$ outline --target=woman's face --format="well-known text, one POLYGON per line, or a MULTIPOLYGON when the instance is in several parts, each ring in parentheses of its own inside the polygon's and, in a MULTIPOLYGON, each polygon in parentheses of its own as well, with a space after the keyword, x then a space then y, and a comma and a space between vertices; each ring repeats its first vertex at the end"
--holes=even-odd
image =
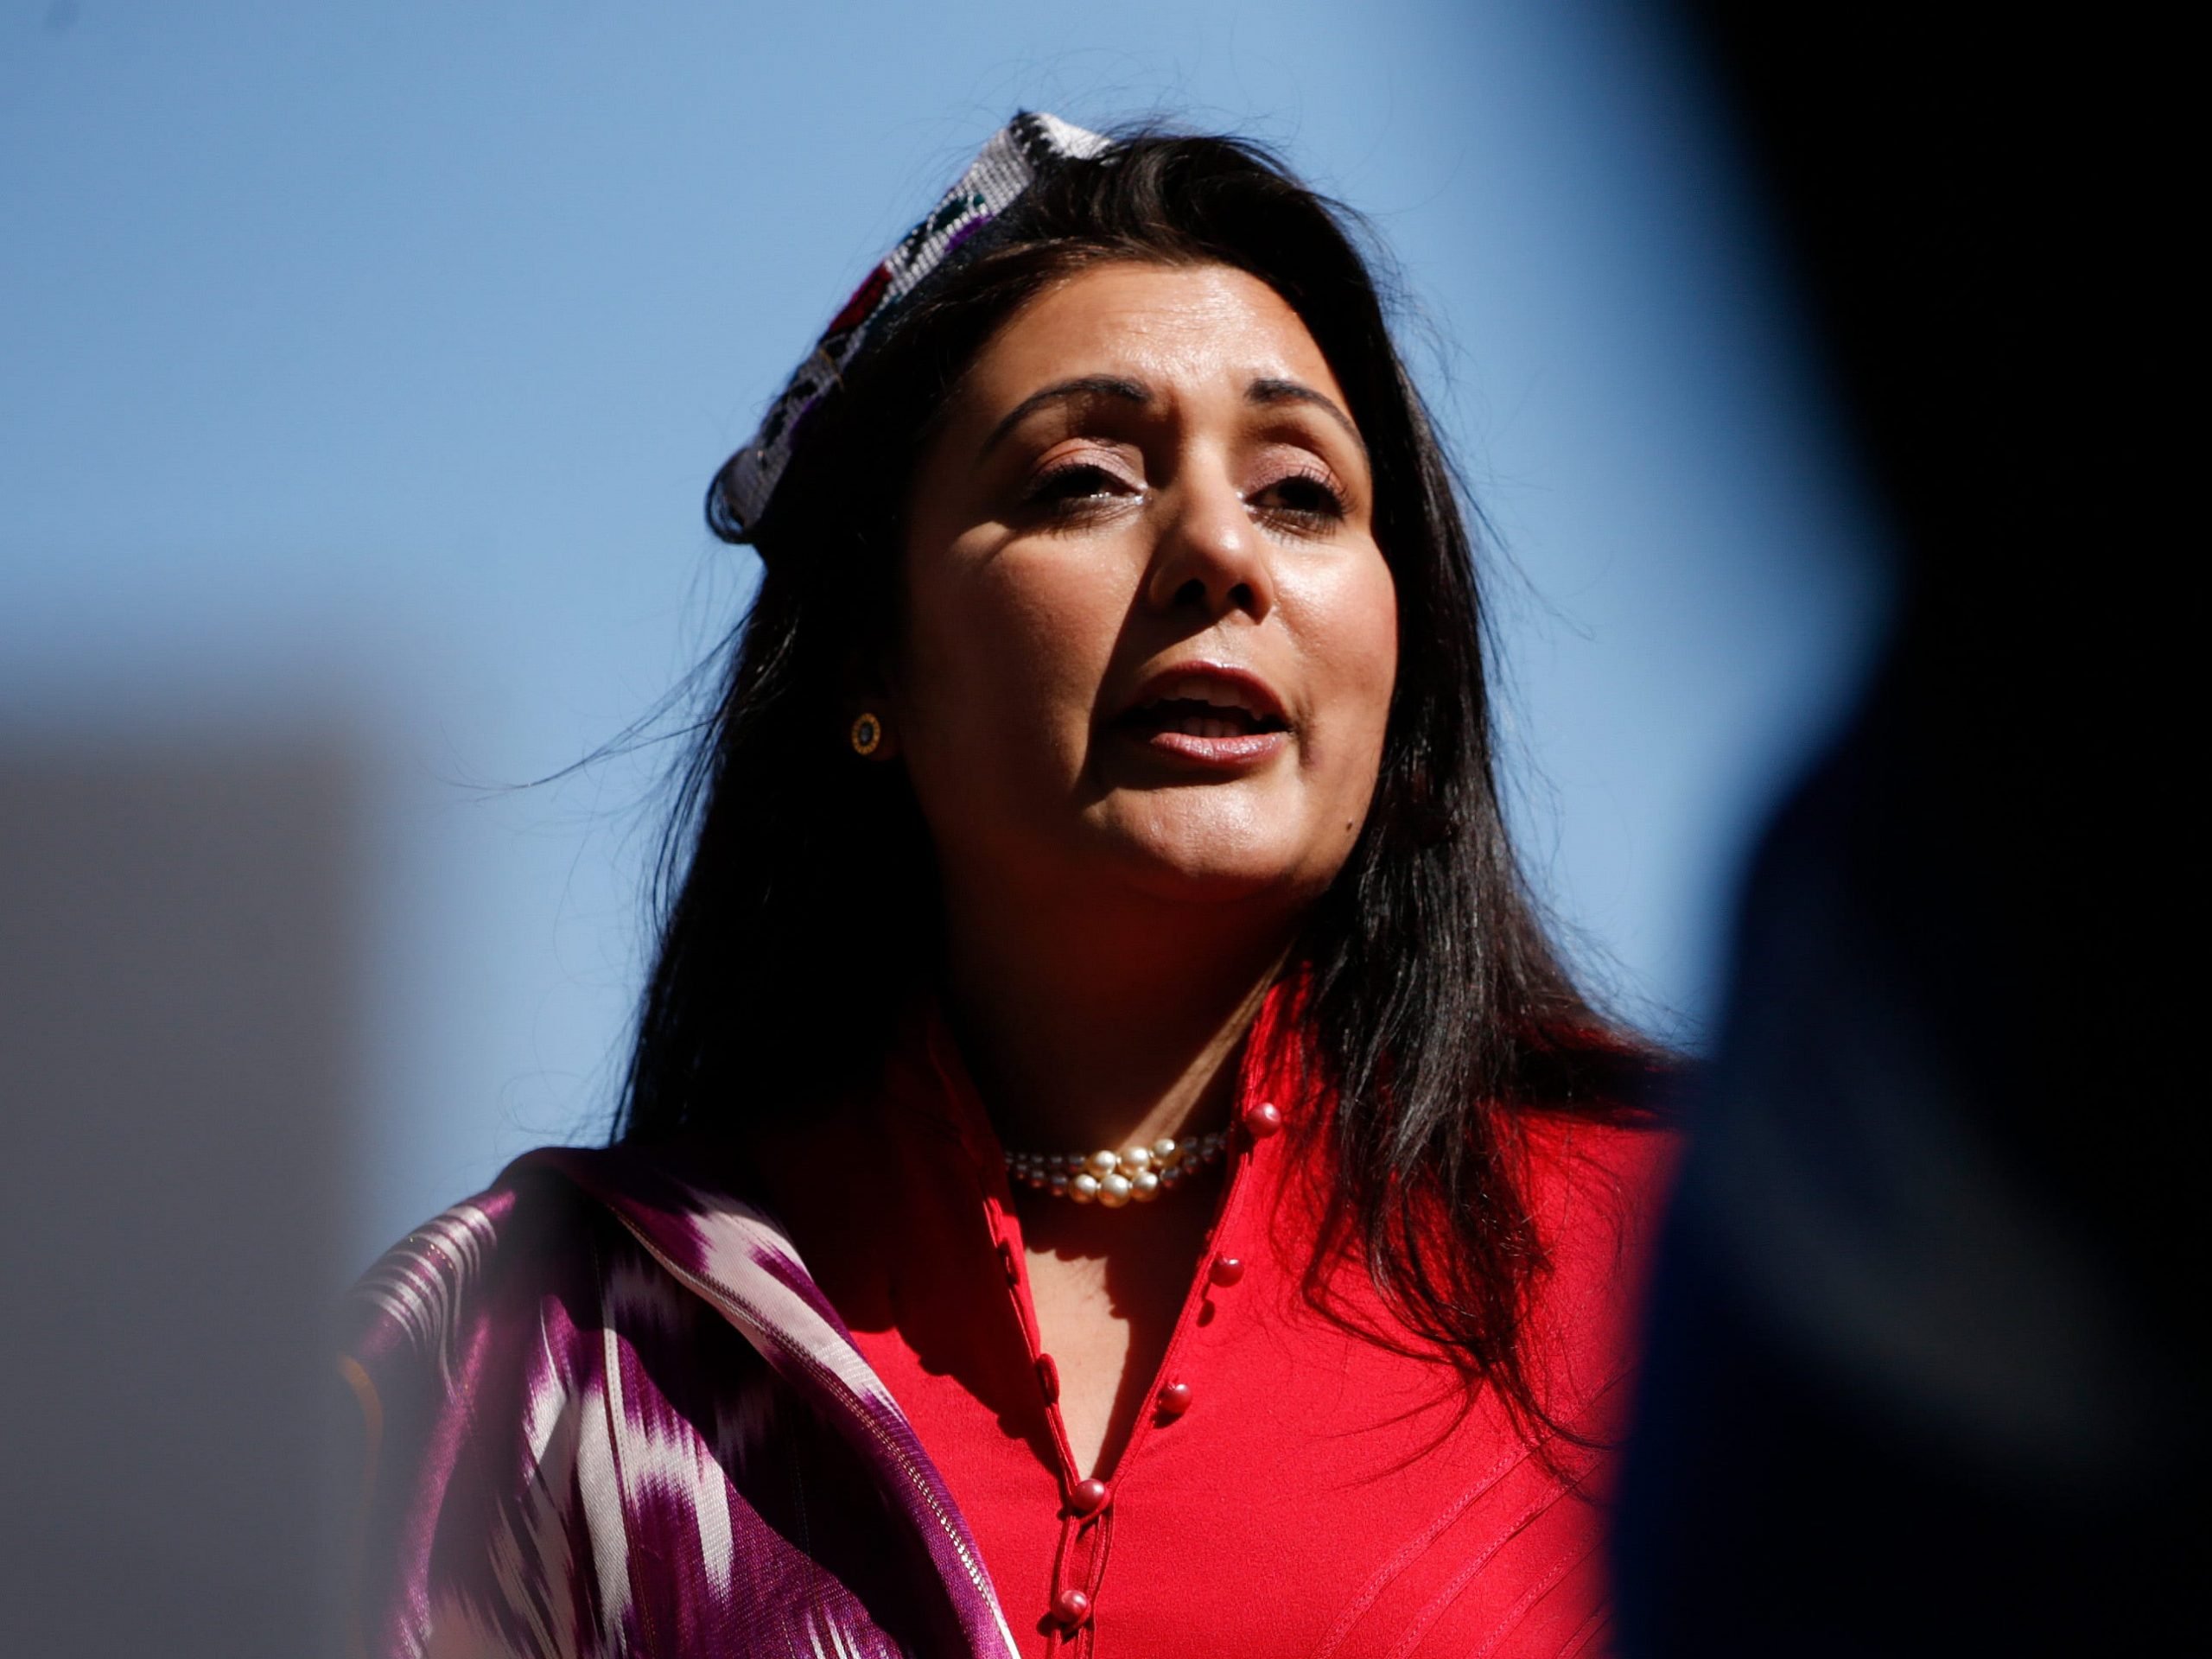
POLYGON ((947 876, 957 889, 1044 895, 1124 888, 1192 903, 1277 898, 1298 906, 1327 887, 1360 832, 1377 776, 1397 662, 1395 584, 1373 536, 1371 472, 1342 391, 1298 315, 1267 284, 1233 268, 1115 263, 1090 268, 1050 288, 1012 318, 974 359, 918 467, 907 510, 905 633, 889 674, 893 728, 947 876))

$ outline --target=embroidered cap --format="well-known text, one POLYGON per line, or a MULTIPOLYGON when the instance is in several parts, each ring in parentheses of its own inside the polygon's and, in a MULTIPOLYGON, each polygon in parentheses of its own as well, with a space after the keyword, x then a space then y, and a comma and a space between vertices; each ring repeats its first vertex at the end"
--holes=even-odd
POLYGON ((1059 160, 1092 156, 1108 148, 1108 139, 1048 114, 1022 112, 995 134, 928 215, 911 229, 855 290, 772 404, 753 437, 720 467, 708 491, 707 516, 714 532, 727 541, 747 541, 766 512, 807 416, 903 300, 974 235, 1017 200, 1041 172, 1059 160))

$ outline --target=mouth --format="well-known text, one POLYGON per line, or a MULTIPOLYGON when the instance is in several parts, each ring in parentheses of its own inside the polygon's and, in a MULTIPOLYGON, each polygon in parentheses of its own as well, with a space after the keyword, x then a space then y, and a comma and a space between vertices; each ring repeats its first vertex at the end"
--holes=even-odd
POLYGON ((1115 724, 1117 731, 1156 753, 1217 768, 1245 769, 1288 744, 1290 727, 1280 701, 1264 681, 1245 671, 1216 664, 1190 664, 1164 671, 1150 678, 1115 724))

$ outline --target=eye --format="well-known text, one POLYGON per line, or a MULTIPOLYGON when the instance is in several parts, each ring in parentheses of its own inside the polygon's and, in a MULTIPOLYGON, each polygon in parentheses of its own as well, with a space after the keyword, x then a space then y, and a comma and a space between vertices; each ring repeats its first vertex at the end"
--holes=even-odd
POLYGON ((1320 472, 1296 471, 1247 496, 1247 503, 1268 518, 1291 527, 1310 531, 1327 528, 1343 520, 1347 511, 1344 498, 1332 481, 1320 472))
POLYGON ((1077 461, 1052 468, 1033 480, 1023 495, 1023 505, 1058 517, 1073 517, 1098 510, 1118 498, 1134 493, 1136 487, 1114 471, 1095 462, 1077 461))

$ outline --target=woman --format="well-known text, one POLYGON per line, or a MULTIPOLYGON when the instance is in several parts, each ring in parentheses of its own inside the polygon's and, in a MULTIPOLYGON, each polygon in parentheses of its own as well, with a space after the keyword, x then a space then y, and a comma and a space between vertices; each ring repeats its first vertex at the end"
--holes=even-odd
POLYGON ((1589 1651, 1603 1630, 1596 1503, 1624 1363, 1624 1300, 1662 1146, 1630 1109, 1646 1058, 1578 995, 1534 919, 1507 848, 1492 773, 1470 545, 1443 460, 1340 216, 1249 144, 1141 135, 1110 143, 1047 117, 1018 118, 855 296, 709 494, 715 530, 759 549, 766 571, 686 791, 664 929, 613 1147, 536 1154, 400 1246, 365 1281, 360 1333, 345 1361, 372 1432, 361 1597, 371 1652, 1557 1655, 1589 1651))

